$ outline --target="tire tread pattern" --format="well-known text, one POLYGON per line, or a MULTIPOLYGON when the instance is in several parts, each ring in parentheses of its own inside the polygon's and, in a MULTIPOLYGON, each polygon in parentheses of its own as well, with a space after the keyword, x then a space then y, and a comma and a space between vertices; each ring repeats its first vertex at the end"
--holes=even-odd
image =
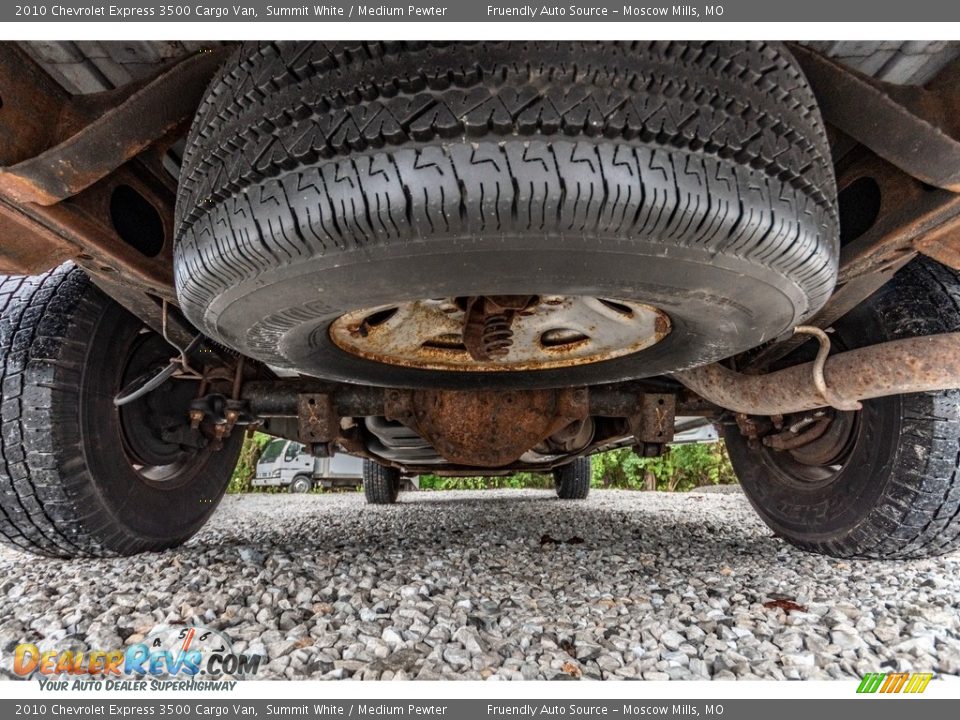
MULTIPOLYGON (((68 263, 40 276, 0 276, 0 541, 21 550, 52 557, 103 557, 166 549, 188 538, 176 523, 178 518, 170 518, 171 533, 163 538, 143 536, 125 522, 116 504, 108 502, 90 466, 88 454, 98 446, 82 436, 81 417, 85 370, 91 362, 102 362, 102 351, 96 359, 91 339, 95 337, 97 324, 108 309, 115 309, 114 301, 97 289, 82 270, 68 263)), ((208 461, 198 472, 215 473, 225 488, 232 466, 227 456, 208 461)), ((240 445, 234 441, 226 452, 236 457, 240 445)))
POLYGON ((592 463, 590 457, 580 457, 568 464, 553 470, 557 494, 560 499, 585 499, 589 494, 592 472, 592 463))
POLYGON ((86 331, 72 320, 92 315, 104 299, 81 271, 67 264, 35 277, 15 276, 0 277, 0 378, 2 382, 0 413, 0 540, 17 548, 50 556, 103 555, 105 531, 113 524, 90 493, 81 444, 76 432, 77 417, 69 411, 77 406, 84 347, 69 331, 86 331))
POLYGON ((383 466, 370 460, 364 460, 363 465, 362 483, 365 497, 367 503, 377 505, 394 504, 398 497, 400 482, 400 472, 395 468, 383 466))
MULTIPOLYGON (((822 549, 829 553, 880 558, 919 558, 936 556, 960 549, 960 389, 903 395, 903 422, 900 441, 889 485, 882 500, 844 542, 828 542, 822 549)), ((947 332, 960 332, 960 273, 931 260, 919 257, 898 274, 890 285, 875 298, 871 305, 887 326, 888 340, 947 332)))
MULTIPOLYGON (((592 234, 605 238, 656 237, 773 267, 803 289, 809 304, 798 312, 805 316, 819 308, 832 291, 838 257, 835 189, 828 143, 812 92, 785 47, 766 43, 492 43, 437 45, 426 43, 303 43, 247 44, 224 66, 197 114, 185 152, 177 204, 176 284, 184 311, 213 337, 221 336, 211 304, 232 289, 255 283, 260 274, 322 256, 426 239, 441 234, 448 237, 537 233, 556 236, 592 234)), ((288 329, 330 310, 319 302, 270 314, 231 342, 267 361, 284 364, 277 341, 288 329)))

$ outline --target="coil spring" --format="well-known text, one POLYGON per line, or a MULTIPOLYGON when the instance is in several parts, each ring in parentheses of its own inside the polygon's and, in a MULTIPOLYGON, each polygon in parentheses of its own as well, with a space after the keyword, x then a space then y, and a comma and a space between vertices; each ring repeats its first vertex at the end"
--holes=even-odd
POLYGON ((513 333, 510 318, 504 313, 487 315, 484 321, 484 325, 481 335, 481 343, 486 354, 490 357, 502 357, 506 355, 513 343, 513 333))

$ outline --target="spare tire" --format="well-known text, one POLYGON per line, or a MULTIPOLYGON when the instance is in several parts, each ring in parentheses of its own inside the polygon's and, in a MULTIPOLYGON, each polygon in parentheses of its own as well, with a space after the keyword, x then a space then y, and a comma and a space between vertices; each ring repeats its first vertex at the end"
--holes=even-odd
POLYGON ((208 335, 251 357, 310 375, 379 385, 413 387, 544 387, 605 382, 660 374, 729 357, 785 332, 819 309, 833 290, 839 256, 835 184, 826 136, 811 90, 794 60, 782 45, 756 42, 574 43, 365 43, 353 45, 297 42, 243 45, 216 77, 196 117, 185 151, 177 207, 175 266, 178 296, 185 314, 208 335), (513 327, 493 327, 489 337, 508 340, 502 355, 484 362, 468 352, 459 333, 473 297, 518 296, 529 302, 510 311, 513 327))

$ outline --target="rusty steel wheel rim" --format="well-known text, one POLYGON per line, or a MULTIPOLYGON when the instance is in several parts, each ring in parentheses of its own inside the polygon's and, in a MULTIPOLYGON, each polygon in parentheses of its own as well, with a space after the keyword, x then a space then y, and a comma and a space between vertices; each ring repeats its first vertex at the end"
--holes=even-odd
POLYGON ((666 337, 672 329, 669 317, 659 309, 636 301, 585 296, 544 295, 536 298, 529 306, 517 312, 510 323, 511 341, 498 357, 477 359, 466 349, 463 338, 467 301, 463 298, 426 299, 352 311, 335 320, 330 327, 330 339, 343 351, 361 358, 385 364, 428 370, 464 372, 511 372, 545 370, 590 364, 634 354, 655 345, 666 337))

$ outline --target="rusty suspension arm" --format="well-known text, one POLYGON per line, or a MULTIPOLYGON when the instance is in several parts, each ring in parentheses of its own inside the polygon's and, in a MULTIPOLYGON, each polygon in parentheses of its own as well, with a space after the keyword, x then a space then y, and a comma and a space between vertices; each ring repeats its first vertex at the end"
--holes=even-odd
MULTIPOLYGON (((827 386, 834 395, 848 402, 901 394, 960 388, 960 332, 898 340, 836 354, 827 359, 823 369, 827 386)), ((758 416, 772 416, 805 411, 830 405, 815 384, 814 361, 763 375, 747 375, 734 372, 718 363, 673 374, 677 380, 706 400, 733 412, 758 416)))

